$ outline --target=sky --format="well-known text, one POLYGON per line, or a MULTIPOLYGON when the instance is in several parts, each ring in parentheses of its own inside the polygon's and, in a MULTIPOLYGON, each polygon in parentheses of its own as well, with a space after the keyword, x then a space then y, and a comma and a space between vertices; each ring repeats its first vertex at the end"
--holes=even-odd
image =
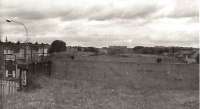
POLYGON ((28 29, 28 40, 32 42, 46 43, 50 43, 55 40, 64 40, 68 46, 91 46, 100 47, 114 45, 118 45, 131 47, 138 46, 176 46, 199 47, 199 33, 200 29, 199 20, 199 13, 198 0, 0 0, 0 15, 1 37, 4 41, 6 36, 11 41, 20 41, 22 42, 26 40, 26 35, 23 26, 12 22, 7 22, 4 20, 9 19, 24 23, 28 29))

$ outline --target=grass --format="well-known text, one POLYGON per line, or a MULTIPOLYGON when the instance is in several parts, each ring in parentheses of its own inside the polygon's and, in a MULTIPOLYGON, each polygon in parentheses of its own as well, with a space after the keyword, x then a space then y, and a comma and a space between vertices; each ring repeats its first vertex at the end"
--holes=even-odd
POLYGON ((68 80, 64 79, 62 80, 54 78, 55 79, 44 77, 42 77, 36 81, 41 84, 42 89, 37 89, 31 92, 21 92, 14 96, 10 96, 7 101, 8 106, 13 106, 17 109, 197 109, 199 104, 198 103, 198 91, 192 90, 167 90, 145 89, 136 89, 120 85, 107 86, 111 84, 104 82, 89 81, 81 80, 68 80))
POLYGON ((34 78, 34 84, 31 91, 20 92, 13 96, 7 96, 5 105, 5 109, 74 109, 198 109, 199 105, 199 91, 196 87, 192 88, 190 86, 194 84, 192 87, 197 85, 198 79, 195 75, 198 75, 198 68, 192 65, 184 66, 176 66, 174 72, 168 74, 168 66, 164 65, 150 64, 142 64, 138 66, 137 62, 133 64, 127 63, 115 62, 102 62, 90 61, 88 56, 85 62, 83 58, 79 60, 76 58, 75 60, 71 60, 63 58, 59 58, 54 60, 54 73, 52 77, 40 76, 34 78), (178 75, 182 75, 180 79, 175 79, 180 76, 178 75))

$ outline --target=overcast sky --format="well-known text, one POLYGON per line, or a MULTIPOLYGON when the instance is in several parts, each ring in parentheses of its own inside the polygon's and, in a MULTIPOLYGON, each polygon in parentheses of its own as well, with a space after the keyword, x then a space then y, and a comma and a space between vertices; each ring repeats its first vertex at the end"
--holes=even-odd
POLYGON ((34 42, 34 41, 50 43, 54 40, 59 39, 66 41, 67 45, 94 46, 99 47, 113 45, 125 45, 131 47, 139 45, 150 46, 182 46, 197 47, 199 44, 199 32, 200 28, 199 23, 198 0, 0 0, 0 12, 1 34, 4 40, 6 35, 10 41, 25 41, 25 33, 22 26, 12 23, 5 22, 6 18, 25 23, 28 28, 29 32, 30 41, 34 42))

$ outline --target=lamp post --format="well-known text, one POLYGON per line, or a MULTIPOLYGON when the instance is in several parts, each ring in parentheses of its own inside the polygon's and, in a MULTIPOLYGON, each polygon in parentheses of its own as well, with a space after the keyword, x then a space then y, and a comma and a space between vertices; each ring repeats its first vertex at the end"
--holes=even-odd
MULTIPOLYGON (((23 26, 25 30, 26 35, 25 48, 25 54, 24 52, 25 56, 24 54, 25 59, 26 69, 28 69, 28 55, 27 57, 28 52, 27 54, 28 48, 28 30, 25 24, 24 23, 12 20, 6 19, 6 22, 12 23, 12 22, 23 26)), ((21 81, 22 77, 21 78, 22 75, 20 71, 20 78, 19 76, 20 80, 19 82, 20 88, 19 86, 20 90, 19 88, 20 91, 22 87, 22 79, 21 81)), ((24 74, 25 78, 26 78, 26 75, 28 74, 24 74)), ((28 80, 24 80, 26 81, 28 80)), ((27 73, 27 72, 26 71, 26 73, 27 73)))
POLYGON ((27 27, 24 23, 12 20, 6 19, 6 22, 10 22, 8 23, 12 22, 23 26, 25 30, 26 34, 26 44, 28 41, 28 31, 27 27))
POLYGON ((12 22, 23 26, 26 34, 26 39, 25 44, 26 42, 25 53, 25 61, 27 65, 28 61, 27 53, 28 49, 28 31, 27 27, 24 23, 12 20, 6 19, 6 23, 7 22, 11 23, 12 22))

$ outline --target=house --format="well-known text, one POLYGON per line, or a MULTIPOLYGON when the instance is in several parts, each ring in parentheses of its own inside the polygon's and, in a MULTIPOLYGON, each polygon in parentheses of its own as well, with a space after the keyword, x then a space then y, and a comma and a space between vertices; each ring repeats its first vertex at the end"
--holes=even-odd
POLYGON ((187 56, 185 57, 185 61, 187 64, 191 64, 196 63, 196 59, 195 58, 191 58, 187 56))
MULTIPOLYGON (((5 62, 5 65, 2 64, 3 62, 1 62, 1 67, 2 66, 5 67, 5 75, 6 77, 10 77, 15 78, 17 74, 18 69, 17 66, 19 66, 27 62, 37 62, 41 61, 44 57, 48 56, 48 53, 47 53, 49 46, 48 44, 39 44, 25 43, 21 43, 5 42, 1 42, 0 45, 0 51, 1 55, 0 57, 1 61, 6 61, 5 62)), ((1 68, 0 70, 1 72, 1 68)))
POLYGON ((184 55, 185 57, 185 61, 187 64, 198 63, 196 58, 197 58, 198 55, 199 57, 199 50, 193 50, 193 51, 189 53, 184 55))

